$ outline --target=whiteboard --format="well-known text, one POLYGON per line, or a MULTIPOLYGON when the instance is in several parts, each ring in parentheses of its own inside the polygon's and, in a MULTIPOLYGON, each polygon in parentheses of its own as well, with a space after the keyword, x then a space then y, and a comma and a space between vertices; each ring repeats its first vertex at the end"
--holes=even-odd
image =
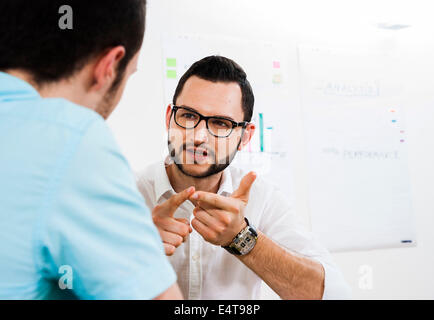
POLYGON ((309 201, 312 229, 322 240, 329 250, 336 251, 412 246, 416 243, 412 213, 411 194, 407 153, 408 140, 405 124, 405 111, 400 98, 404 89, 395 70, 399 70, 399 58, 390 53, 384 53, 332 48, 321 48, 300 45, 298 49, 301 90, 301 101, 305 126, 309 177, 309 201))
MULTIPOLYGON (((406 147, 407 143, 404 108, 400 103, 400 93, 404 89, 393 71, 398 59, 390 54, 349 50, 298 46, 298 60, 302 117, 297 120, 303 122, 305 130, 309 208, 312 231, 317 235, 330 251, 340 251, 409 246, 417 244, 413 227, 411 199, 406 147)), ((232 165, 248 170, 253 170, 268 181, 278 186, 287 195, 290 202, 295 201, 291 154, 291 140, 295 139, 288 126, 289 110, 295 102, 291 101, 287 79, 291 69, 298 61, 290 61, 288 51, 274 43, 257 42, 228 37, 214 36, 164 34, 162 38, 163 50, 163 69, 165 104, 171 103, 176 86, 181 76, 195 61, 212 54, 222 55, 232 59, 243 67, 253 88, 255 97, 255 109, 253 119, 257 130, 249 146, 237 154, 232 165)))
POLYGON ((257 42, 235 38, 219 36, 183 35, 164 34, 162 38, 163 48, 163 67, 165 99, 166 105, 172 102, 173 95, 180 78, 194 62, 210 55, 221 55, 233 60, 241 66, 247 74, 247 78, 252 86, 255 98, 254 112, 252 121, 256 126, 256 131, 251 141, 247 147, 237 154, 231 165, 242 168, 247 171, 254 170, 257 174, 284 191, 288 196, 289 201, 294 200, 294 188, 290 149, 290 136, 286 120, 291 101, 288 94, 287 76, 290 66, 287 50, 273 43, 257 42))

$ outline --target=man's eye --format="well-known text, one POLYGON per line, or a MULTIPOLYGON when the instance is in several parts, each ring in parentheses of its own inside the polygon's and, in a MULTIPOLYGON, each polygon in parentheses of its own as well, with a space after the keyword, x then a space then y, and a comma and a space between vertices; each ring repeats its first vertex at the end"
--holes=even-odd
POLYGON ((223 128, 228 128, 230 126, 228 122, 223 120, 214 119, 212 122, 213 125, 223 128))
POLYGON ((182 117, 186 119, 192 119, 192 120, 197 118, 197 115, 193 113, 185 113, 181 115, 183 116, 182 117))

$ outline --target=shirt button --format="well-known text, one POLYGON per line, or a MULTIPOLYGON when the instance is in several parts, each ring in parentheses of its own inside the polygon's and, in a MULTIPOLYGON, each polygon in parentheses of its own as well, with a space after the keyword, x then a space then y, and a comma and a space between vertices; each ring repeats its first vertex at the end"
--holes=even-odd
POLYGON ((193 255, 192 259, 195 261, 197 261, 199 258, 199 254, 197 253, 193 255))

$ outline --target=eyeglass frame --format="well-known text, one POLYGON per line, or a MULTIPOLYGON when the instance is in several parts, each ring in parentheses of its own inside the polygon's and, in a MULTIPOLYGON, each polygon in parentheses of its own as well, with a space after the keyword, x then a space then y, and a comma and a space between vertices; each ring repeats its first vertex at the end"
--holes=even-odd
POLYGON ((234 129, 238 127, 242 127, 242 129, 245 129, 250 122, 247 121, 237 122, 231 119, 225 117, 219 116, 204 116, 197 111, 191 108, 185 106, 181 106, 173 105, 172 103, 172 112, 175 123, 180 127, 188 130, 189 129, 193 129, 197 127, 203 119, 205 121, 208 132, 212 135, 217 138, 226 138, 230 136, 234 130, 234 129), (225 136, 220 136, 213 134, 209 128, 208 121, 210 119, 218 119, 225 120, 231 122, 233 126, 232 127, 230 132, 225 136), (187 128, 179 124, 176 119, 176 113, 178 109, 182 109, 187 110, 196 114, 199 116, 199 120, 195 126, 191 128, 187 128))

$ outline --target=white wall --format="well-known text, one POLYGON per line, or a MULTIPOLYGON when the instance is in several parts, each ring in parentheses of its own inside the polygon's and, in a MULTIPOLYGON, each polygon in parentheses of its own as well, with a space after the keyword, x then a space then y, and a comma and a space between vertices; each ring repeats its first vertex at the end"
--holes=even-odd
MULTIPOLYGON (((431 229, 434 225, 434 171, 432 167, 434 163, 434 82, 431 78, 434 74, 434 23, 430 22, 428 1, 368 1, 344 0, 295 1, 273 0, 266 1, 252 0, 148 0, 147 29, 138 72, 130 81, 121 103, 109 121, 119 143, 134 170, 139 170, 149 163, 161 159, 167 150, 164 126, 164 111, 168 101, 164 101, 163 84, 161 37, 162 32, 174 33, 223 35, 262 41, 273 41, 287 46, 289 54, 295 54, 296 43, 352 47, 367 47, 386 50, 394 50, 402 54, 402 76, 407 89, 405 95, 411 185, 418 246, 414 248, 333 253, 334 257, 353 289, 353 297, 359 299, 434 299, 434 234, 431 229), (375 26, 380 23, 407 24, 412 27, 396 31, 380 29, 375 26), (367 275, 366 270, 372 270, 372 286, 365 282, 367 275)), ((296 210, 308 222, 309 212, 307 188, 307 174, 300 106, 296 102, 291 111, 294 116, 289 124, 296 139, 292 152, 294 156, 293 167, 296 190, 296 210)), ((294 64, 292 78, 291 83, 296 83, 298 67, 294 64)), ((268 290, 264 292, 264 298, 277 298, 272 292, 268 290)), ((296 94, 298 89, 296 84, 291 90, 296 94)))

